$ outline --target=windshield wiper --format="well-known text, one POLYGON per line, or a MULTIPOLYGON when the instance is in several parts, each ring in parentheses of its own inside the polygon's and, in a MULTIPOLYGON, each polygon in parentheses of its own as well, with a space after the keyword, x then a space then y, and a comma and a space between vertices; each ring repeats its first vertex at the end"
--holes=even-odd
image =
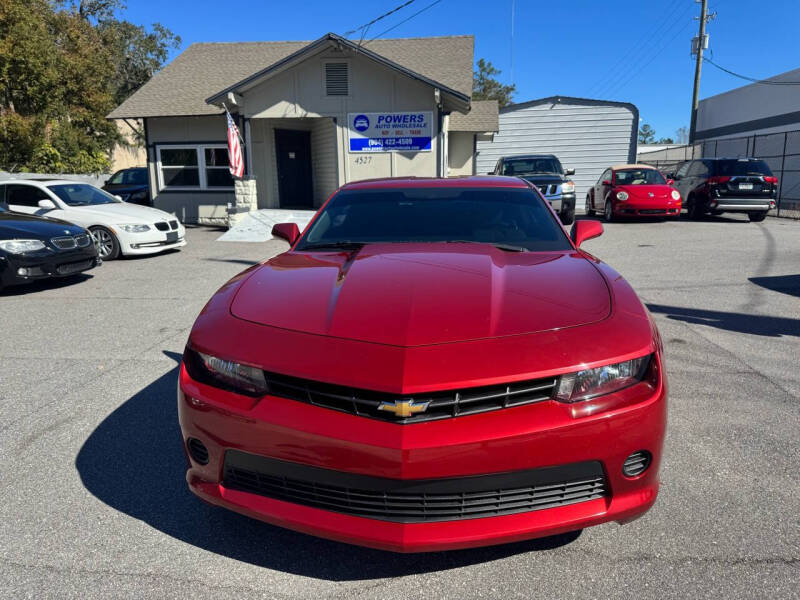
POLYGON ((529 250, 524 247, 510 244, 489 242, 480 242, 472 240, 448 240, 447 243, 463 243, 491 245, 498 249, 505 251, 512 252, 525 252, 529 250))
POLYGON ((355 250, 359 249, 365 245, 365 242, 347 241, 342 241, 320 242, 307 244, 300 248, 297 249, 301 251, 324 249, 332 249, 355 250))

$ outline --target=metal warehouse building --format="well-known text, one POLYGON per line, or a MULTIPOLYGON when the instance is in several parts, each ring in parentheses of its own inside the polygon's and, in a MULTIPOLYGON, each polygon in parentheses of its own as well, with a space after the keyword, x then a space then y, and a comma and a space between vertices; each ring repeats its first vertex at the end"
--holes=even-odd
POLYGON ((572 178, 576 186, 577 209, 582 206, 588 189, 610 165, 635 161, 639 117, 638 110, 634 104, 557 96, 511 105, 500 109, 498 134, 490 141, 477 140, 477 173, 487 173, 493 170, 498 159, 503 156, 537 153, 556 154, 565 168, 573 168, 577 171, 572 178))

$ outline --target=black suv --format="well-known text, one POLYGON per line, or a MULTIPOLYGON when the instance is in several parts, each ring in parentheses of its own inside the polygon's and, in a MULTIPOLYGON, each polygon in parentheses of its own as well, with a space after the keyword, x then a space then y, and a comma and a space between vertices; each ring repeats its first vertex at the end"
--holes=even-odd
POLYGON ((769 210, 775 207, 778 185, 778 181, 764 161, 756 158, 703 158, 685 162, 679 165, 674 173, 670 175, 684 200, 683 207, 687 209, 690 218, 696 219, 707 213, 716 215, 726 212, 735 212, 746 213, 751 221, 763 221, 769 210))
POLYGON ((574 175, 575 169, 564 170, 558 158, 551 154, 538 154, 503 157, 498 160, 494 171, 489 174, 521 177, 537 187, 545 198, 559 215, 562 224, 569 225, 574 221, 575 203, 575 185, 567 176, 574 175))
POLYGON ((102 189, 113 195, 117 195, 125 202, 147 206, 152 206, 149 192, 148 177, 148 171, 146 167, 135 167, 121 170, 114 173, 105 183, 102 187, 102 189))

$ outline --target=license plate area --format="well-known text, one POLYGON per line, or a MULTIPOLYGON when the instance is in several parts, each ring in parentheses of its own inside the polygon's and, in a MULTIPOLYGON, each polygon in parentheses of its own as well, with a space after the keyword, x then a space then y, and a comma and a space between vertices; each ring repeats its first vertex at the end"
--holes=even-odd
POLYGON ((176 231, 174 232, 168 232, 166 235, 166 241, 169 242, 177 242, 178 240, 178 232, 176 231))
POLYGON ((752 183, 739 183, 738 188, 740 190, 753 190, 753 186, 754 187, 752 183))

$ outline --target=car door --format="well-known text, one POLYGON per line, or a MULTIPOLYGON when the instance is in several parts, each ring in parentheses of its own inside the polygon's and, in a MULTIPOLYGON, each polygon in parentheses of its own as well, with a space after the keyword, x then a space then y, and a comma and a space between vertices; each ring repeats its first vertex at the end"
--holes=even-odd
POLYGON ((49 210, 40 208, 38 204, 40 200, 52 200, 48 194, 43 190, 35 186, 24 184, 8 184, 6 194, 6 202, 12 211, 30 214, 44 214, 49 210))
POLYGON ((596 187, 594 201, 596 210, 602 211, 605 210, 605 201, 607 196, 611 190, 611 186, 604 183, 612 179, 612 169, 608 168, 602 173, 596 187))

